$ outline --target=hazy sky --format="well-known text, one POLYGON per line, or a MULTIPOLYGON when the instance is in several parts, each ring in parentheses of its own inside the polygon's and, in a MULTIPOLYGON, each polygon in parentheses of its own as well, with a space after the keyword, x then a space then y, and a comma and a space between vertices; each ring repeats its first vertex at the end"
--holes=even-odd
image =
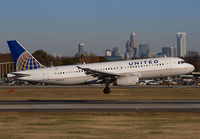
POLYGON ((183 31, 187 33, 187 50, 194 50, 200 52, 200 46, 199 42, 200 36, 200 0, 0 0, 0 53, 9 52, 6 41, 16 39, 31 53, 39 49, 46 51, 51 54, 55 52, 64 56, 73 56, 77 51, 77 45, 80 43, 85 43, 88 52, 91 51, 99 55, 104 55, 105 49, 109 48, 118 47, 122 55, 125 51, 125 44, 129 37, 131 32, 135 30, 137 44, 145 43, 149 44, 152 51, 161 51, 161 48, 176 45, 176 32, 183 31))

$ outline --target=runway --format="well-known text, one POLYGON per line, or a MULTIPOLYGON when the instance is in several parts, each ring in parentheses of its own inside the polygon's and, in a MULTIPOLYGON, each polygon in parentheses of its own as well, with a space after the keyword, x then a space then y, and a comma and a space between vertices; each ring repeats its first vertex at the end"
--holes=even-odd
MULTIPOLYGON (((94 84, 92 85, 69 85, 65 86, 59 85, 29 85, 31 86, 25 85, 24 86, 22 85, 13 86, 7 85, 0 85, 0 89, 12 89, 10 88, 15 89, 34 89, 51 88, 59 88, 57 89, 63 88, 61 89, 70 88, 103 88, 106 86, 104 85, 98 85, 100 84, 94 85, 94 84)), ((113 88, 123 88, 127 89, 132 88, 169 88, 168 85, 138 85, 136 86, 111 86, 111 90, 113 88)), ((172 86, 172 88, 200 88, 200 86, 192 85, 176 85, 172 86)))
POLYGON ((200 111, 200 100, 122 100, 124 101, 116 100, 29 100, 27 101, 0 101, 0 111, 14 111, 12 112, 21 111, 90 111, 121 111, 200 111))

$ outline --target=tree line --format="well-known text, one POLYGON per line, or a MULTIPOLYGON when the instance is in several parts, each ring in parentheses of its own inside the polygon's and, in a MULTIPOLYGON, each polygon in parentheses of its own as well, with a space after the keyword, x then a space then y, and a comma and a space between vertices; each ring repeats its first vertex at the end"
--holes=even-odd
POLYGON ((87 53, 83 55, 79 56, 78 54, 73 55, 75 56, 69 57, 66 56, 62 57, 54 57, 46 52, 42 50, 37 50, 37 51, 33 53, 33 55, 39 62, 45 66, 53 66, 51 65, 55 66, 70 65, 85 63, 89 63, 104 62, 108 61, 105 57, 101 56, 97 56, 93 53, 87 54, 87 53))

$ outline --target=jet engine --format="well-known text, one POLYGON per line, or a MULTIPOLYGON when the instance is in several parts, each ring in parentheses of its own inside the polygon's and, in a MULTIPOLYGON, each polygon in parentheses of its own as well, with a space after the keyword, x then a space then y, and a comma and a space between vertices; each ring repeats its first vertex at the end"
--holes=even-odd
POLYGON ((116 84, 120 86, 123 86, 134 85, 138 84, 139 80, 138 76, 136 75, 122 75, 118 77, 116 81, 116 84))

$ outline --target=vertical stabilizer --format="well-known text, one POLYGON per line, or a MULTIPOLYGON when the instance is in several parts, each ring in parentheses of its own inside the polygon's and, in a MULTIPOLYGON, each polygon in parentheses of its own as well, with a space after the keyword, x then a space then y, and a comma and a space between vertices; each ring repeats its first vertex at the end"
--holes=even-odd
POLYGON ((16 67, 16 70, 19 71, 35 69, 45 67, 37 61, 21 44, 18 41, 14 40, 10 40, 12 41, 7 41, 10 51, 16 67))

